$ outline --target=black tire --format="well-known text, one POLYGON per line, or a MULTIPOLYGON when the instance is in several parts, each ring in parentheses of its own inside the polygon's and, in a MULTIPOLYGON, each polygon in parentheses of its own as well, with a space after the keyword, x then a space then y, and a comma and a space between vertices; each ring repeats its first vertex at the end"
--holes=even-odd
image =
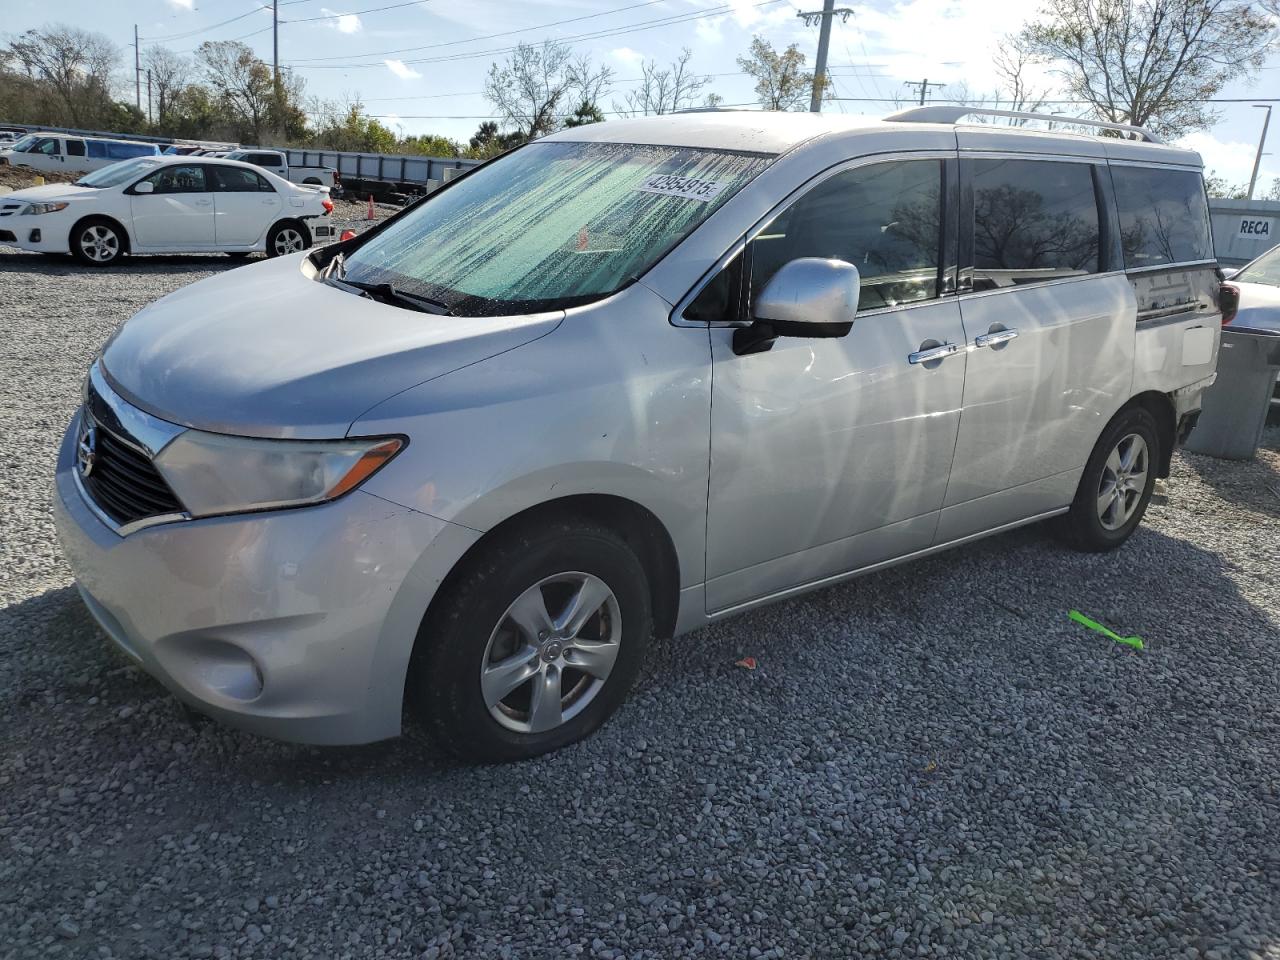
POLYGON ((310 231, 302 224, 293 220, 284 220, 272 226, 268 234, 266 242, 266 253, 268 257, 276 257, 298 252, 307 249, 311 246, 310 231), (301 245, 292 249, 283 249, 282 238, 286 237, 291 231, 301 245))
POLYGON ((70 233, 69 244, 72 255, 82 264, 97 267, 106 267, 117 263, 126 254, 128 243, 127 235, 119 223, 104 217, 89 217, 76 224, 70 233))
POLYGON ((1085 552, 1103 552, 1115 549, 1125 542, 1141 522, 1151 498, 1162 453, 1157 425, 1151 414, 1141 407, 1129 407, 1117 414, 1104 430, 1088 460, 1071 507, 1067 513, 1055 519, 1054 528, 1060 539, 1073 548, 1085 552), (1145 480, 1128 494, 1122 493, 1115 507, 1120 513, 1110 514, 1111 526, 1104 522, 1101 497, 1116 486, 1107 479, 1115 475, 1108 463, 1113 452, 1133 437, 1139 437, 1145 445, 1145 480))
MULTIPOLYGON (((444 586, 448 592, 433 606, 420 631, 409 676, 409 699, 423 717, 433 740, 464 761, 496 762, 526 759, 563 747, 591 735, 620 705, 632 684, 653 631, 650 593, 644 567, 622 538, 607 528, 571 519, 557 519, 515 529, 486 548, 444 586), (521 732, 497 720, 485 700, 480 675, 492 638, 496 644, 515 625, 505 617, 514 602, 533 586, 560 574, 597 577, 611 590, 618 609, 620 644, 611 670, 574 716, 543 732, 521 732)), ((594 683, 589 675, 562 664, 559 676, 567 684, 594 683)), ((532 689, 536 675, 514 689, 507 699, 516 701, 528 686, 528 721, 533 718, 532 689)), ((583 629, 609 630, 607 605, 583 629)), ((544 588, 548 611, 555 610, 557 583, 544 588)), ((517 708, 506 723, 524 723, 517 708)), ((560 690, 573 711, 573 693, 560 690)), ((544 670, 537 656, 523 660, 544 670)), ((511 711, 505 702, 494 706, 498 712, 511 711)), ((521 636, 516 642, 523 647, 530 643, 521 636)))

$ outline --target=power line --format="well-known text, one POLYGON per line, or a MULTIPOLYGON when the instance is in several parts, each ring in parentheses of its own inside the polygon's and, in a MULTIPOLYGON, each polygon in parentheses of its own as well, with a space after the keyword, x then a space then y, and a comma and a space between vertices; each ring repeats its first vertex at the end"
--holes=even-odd
POLYGON ((304 23, 325 20, 339 19, 349 16, 358 16, 410 6, 417 6, 428 0, 407 0, 407 2, 401 2, 389 5, 344 13, 327 14, 319 16, 281 21, 287 23, 304 23))
POLYGON ((270 11, 270 7, 260 5, 245 13, 206 27, 201 28, 177 34, 151 37, 143 37, 139 39, 153 41, 185 39, 210 31, 253 15, 261 11, 270 11))
MULTIPOLYGON (((522 33, 610 15, 657 4, 670 2, 668 0, 644 0, 646 1, 597 13, 574 17, 466 39, 450 41, 413 47, 355 54, 346 54, 322 57, 304 58, 297 62, 319 63, 317 62, 348 59, 353 56, 362 57, 376 57, 458 45, 522 33)), ((293 2, 302 2, 302 0, 293 0, 293 2)))
MULTIPOLYGON (((726 3, 699 13, 682 14, 635 24, 576 35, 556 38, 558 42, 569 42, 604 38, 695 21, 726 14, 736 9, 732 3, 726 3)), ((407 65, 458 61, 507 54, 518 49, 519 44, 498 48, 454 54, 437 57, 419 58, 403 61, 407 65)), ((380 61, 339 64, 309 64, 298 61, 288 64, 299 69, 346 69, 379 68, 385 65, 380 61)), ((775 5, 787 0, 762 0, 750 6, 756 8, 775 5)))

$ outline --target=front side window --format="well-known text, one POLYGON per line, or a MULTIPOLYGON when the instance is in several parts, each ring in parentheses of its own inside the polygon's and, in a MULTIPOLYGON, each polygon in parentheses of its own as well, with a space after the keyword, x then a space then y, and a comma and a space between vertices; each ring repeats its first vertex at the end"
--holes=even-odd
POLYGON ((58 140, 54 138, 43 138, 35 143, 27 152, 50 156, 60 155, 61 152, 58 140))
POLYGON ((218 166, 213 169, 213 176, 216 189, 221 192, 275 192, 266 179, 254 171, 240 167, 218 166))
POLYGON ((1119 215, 1121 238, 1126 268, 1130 269, 1174 263, 1202 262, 1215 259, 1206 194, 1201 175, 1195 172, 1146 167, 1112 165, 1111 172, 1119 215))
POLYGON ((1280 287, 1280 246, 1277 246, 1250 263, 1232 278, 1236 281, 1263 284, 1280 287))
POLYGON ((164 167, 145 180, 153 184, 155 194, 198 193, 207 191, 204 168, 199 165, 173 165, 164 167))
POLYGON ((1013 159, 984 159, 968 161, 973 192, 974 221, 973 226, 974 291, 1016 286, 1099 272, 1101 244, 1099 212, 1091 164, 1013 159))
POLYGON ((750 245, 750 294, 752 302, 780 267, 792 260, 807 257, 840 259, 857 266, 861 278, 860 311, 937 298, 939 291, 943 165, 941 159, 878 163, 838 173, 817 185, 766 226, 750 245))
POLYGON ((398 290, 440 302, 452 313, 462 315, 500 315, 562 308, 609 296, 640 276, 769 164, 770 156, 696 148, 610 143, 533 143, 490 163, 428 198, 345 258, 343 279, 365 283, 391 283, 398 290))

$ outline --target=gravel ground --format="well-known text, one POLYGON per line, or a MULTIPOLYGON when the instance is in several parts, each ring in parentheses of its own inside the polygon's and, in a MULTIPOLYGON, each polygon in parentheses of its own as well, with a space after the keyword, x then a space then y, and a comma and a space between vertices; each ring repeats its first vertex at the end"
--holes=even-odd
POLYGON ((153 297, 231 265, 224 257, 153 257, 104 273, 0 250, 0 455, 9 481, 0 518, 0 954, 18 957, 518 957, 1027 957, 1280 958, 1280 591, 1280 429, 1252 465, 1179 456, 1168 498, 1126 548, 1105 557, 1069 554, 1031 528, 760 611, 655 647, 632 698, 596 738, 550 757, 504 768, 467 768, 443 759, 417 737, 358 749, 318 749, 277 744, 207 724, 193 730, 157 684, 116 657, 76 596, 55 542, 46 503, 56 440, 75 405, 84 369, 111 328, 153 297), (1067 621, 1073 606, 1149 642, 1145 653, 1118 646, 1067 621))

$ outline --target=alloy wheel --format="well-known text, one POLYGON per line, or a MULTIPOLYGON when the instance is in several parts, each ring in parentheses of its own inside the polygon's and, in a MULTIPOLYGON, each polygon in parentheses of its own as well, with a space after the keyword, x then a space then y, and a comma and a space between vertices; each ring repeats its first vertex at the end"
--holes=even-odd
POLYGON ((1098 519, 1106 530, 1115 531, 1124 526, 1135 513, 1145 491, 1149 466, 1149 451, 1145 440, 1135 432, 1121 438, 1108 457, 1103 467, 1097 498, 1098 519))
POLYGON ((100 224, 94 224, 82 232, 80 239, 80 246, 87 257, 95 262, 104 263, 114 259, 118 255, 120 248, 119 238, 110 228, 100 224))
POLYGON ((274 240, 274 249, 278 255, 284 255, 299 252, 305 249, 305 243, 300 232, 293 228, 284 228, 277 233, 274 240))
POLYGON ((506 610, 489 639, 481 663, 480 680, 483 699, 492 717, 503 727, 521 733, 545 733, 573 719, 600 693, 616 662, 623 634, 619 603, 612 590, 599 578, 583 572, 566 572, 547 577, 525 590, 506 610))

